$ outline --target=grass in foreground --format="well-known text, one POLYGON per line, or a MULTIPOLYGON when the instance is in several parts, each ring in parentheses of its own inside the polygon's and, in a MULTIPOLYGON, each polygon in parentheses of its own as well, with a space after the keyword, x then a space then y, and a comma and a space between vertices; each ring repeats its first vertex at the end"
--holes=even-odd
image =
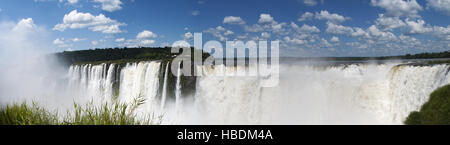
POLYGON ((405 122, 406 125, 450 125, 450 85, 447 85, 436 90, 432 93, 431 93, 429 101, 423 105, 419 111, 412 112, 408 117, 405 122))
POLYGON ((25 103, 8 105, 0 108, 0 125, 150 125, 161 124, 162 116, 155 118, 153 115, 142 119, 138 119, 134 112, 135 112, 136 108, 143 104, 145 100, 136 99, 133 104, 129 105, 122 103, 105 104, 98 107, 94 106, 92 103, 82 106, 74 104, 74 113, 68 113, 68 115, 61 117, 56 113, 52 113, 44 108, 40 107, 34 103, 31 106, 25 103))
POLYGON ((2 107, 0 110, 0 125, 47 125, 58 124, 58 120, 56 115, 51 114, 50 112, 43 108, 38 107, 37 105, 33 103, 30 107, 25 103, 21 104, 19 104, 7 105, 6 107, 2 107))

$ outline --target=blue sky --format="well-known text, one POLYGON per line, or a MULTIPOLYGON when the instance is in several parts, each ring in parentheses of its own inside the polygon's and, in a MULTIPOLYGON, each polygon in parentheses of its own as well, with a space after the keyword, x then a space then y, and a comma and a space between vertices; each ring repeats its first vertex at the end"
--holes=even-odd
POLYGON ((185 40, 192 44, 191 34, 202 32, 204 40, 217 40, 223 42, 230 40, 256 41, 261 40, 280 41, 281 55, 286 56, 379 56, 412 53, 445 51, 450 49, 450 0, 347 0, 343 1, 330 0, 196 0, 1 0, 0 5, 0 24, 27 22, 45 32, 47 38, 41 42, 54 51, 76 50, 111 47, 166 46, 180 40, 185 40))

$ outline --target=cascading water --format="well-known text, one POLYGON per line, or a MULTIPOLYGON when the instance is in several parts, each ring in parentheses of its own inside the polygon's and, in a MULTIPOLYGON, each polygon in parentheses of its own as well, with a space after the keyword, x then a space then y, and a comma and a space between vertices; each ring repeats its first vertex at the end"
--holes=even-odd
POLYGON ((138 63, 129 63, 123 68, 121 72, 120 85, 119 96, 119 100, 126 103, 133 103, 137 97, 141 97, 146 99, 147 104, 154 104, 155 102, 159 86, 159 78, 158 76, 161 63, 159 62, 142 62, 138 63))
POLYGON ((177 71, 177 75, 175 95, 175 101, 176 109, 178 110, 181 104, 181 63, 183 62, 179 62, 177 71))
POLYGON ((399 122, 403 121, 408 116, 411 111, 418 111, 423 104, 428 101, 430 93, 437 88, 450 83, 450 77, 449 73, 450 65, 419 66, 412 66, 402 65, 394 68, 392 73, 390 84, 390 93, 392 105, 391 112, 393 116, 392 120, 395 122, 399 122))
MULTIPOLYGON (((437 88, 446 84, 450 83, 449 65, 418 66, 408 65, 401 65, 397 63, 375 64, 361 64, 339 65, 324 67, 311 65, 285 64, 280 65, 280 82, 278 87, 268 88, 261 87, 261 82, 265 78, 253 77, 226 77, 216 75, 225 72, 234 72, 246 69, 238 69, 234 67, 217 66, 213 68, 204 68, 203 76, 197 78, 194 101, 190 103, 181 101, 184 97, 181 91, 181 64, 178 64, 175 84, 168 83, 168 64, 166 65, 164 75, 159 75, 161 62, 141 62, 139 63, 130 63, 120 69, 120 78, 119 101, 130 102, 137 97, 145 97, 147 102, 142 111, 147 112, 151 109, 166 110, 165 120, 173 121, 162 123, 175 124, 401 124, 410 112, 418 110, 422 104, 427 101, 430 93, 437 88), (168 106, 165 108, 167 97, 175 97, 175 107, 168 106), (168 85, 175 85, 174 96, 167 96, 168 85), (162 90, 159 91, 159 79, 164 76, 162 90), (156 103, 158 93, 162 94, 160 100, 156 103), (170 111, 174 109, 182 111, 170 111)), ((114 96, 113 85, 115 81, 119 66, 112 64, 108 66, 104 64, 100 65, 72 65, 69 70, 69 89, 74 90, 86 90, 79 96, 114 96)))
POLYGON ((95 102, 109 101, 114 94, 112 86, 114 82, 113 80, 115 64, 111 64, 108 69, 106 64, 95 65, 87 64, 79 65, 71 66, 69 70, 69 77, 68 92, 73 96, 75 101, 80 102, 94 101, 95 102))
POLYGON ((164 109, 165 103, 166 103, 167 91, 167 83, 169 67, 169 63, 167 63, 164 76, 163 88, 161 102, 161 110, 164 109))

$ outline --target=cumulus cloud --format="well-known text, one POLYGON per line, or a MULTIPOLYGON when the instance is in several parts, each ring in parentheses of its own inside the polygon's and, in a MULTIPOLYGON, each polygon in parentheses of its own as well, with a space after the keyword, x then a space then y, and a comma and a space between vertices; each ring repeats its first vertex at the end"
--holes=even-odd
POLYGON ((314 15, 313 13, 309 12, 304 12, 306 13, 302 14, 298 20, 299 21, 305 21, 313 19, 314 15))
POLYGON ((397 38, 396 35, 391 32, 383 31, 379 29, 376 25, 372 25, 366 30, 356 27, 354 28, 336 24, 332 23, 327 23, 327 27, 326 31, 328 34, 343 35, 349 36, 352 37, 357 37, 360 39, 364 39, 368 41, 385 41, 394 40, 397 38))
POLYGON ((380 7, 386 10, 386 16, 393 17, 400 17, 404 16, 405 17, 419 17, 419 14, 418 16, 419 11, 423 10, 422 6, 419 4, 418 4, 416 0, 371 0, 371 5, 373 6, 380 7))
POLYGON ((427 6, 435 9, 436 10, 440 11, 448 15, 450 15, 450 0, 427 0, 427 6))
POLYGON ((450 25, 446 26, 448 27, 434 26, 433 29, 433 35, 444 40, 449 41, 450 41, 450 25))
POLYGON ((54 40, 53 43, 55 45, 58 47, 62 48, 71 46, 65 42, 64 38, 58 38, 54 40))
POLYGON ((138 34, 136 37, 138 39, 143 39, 154 38, 158 37, 156 36, 158 35, 150 31, 146 30, 143 31, 139 33, 138 34))
POLYGON ((240 18, 241 17, 231 16, 226 16, 223 21, 224 24, 245 24, 245 21, 240 18))
POLYGON ((83 41, 88 39, 86 38, 80 38, 74 37, 76 38, 72 38, 71 41, 74 42, 78 42, 83 41))
POLYGON ((323 11, 317 12, 315 14, 310 12, 306 12, 300 16, 297 20, 298 21, 304 21, 311 20, 314 18, 318 20, 325 20, 329 22, 336 23, 341 23, 346 21, 347 20, 352 19, 349 17, 345 17, 341 15, 335 13, 331 13, 325 10, 321 10, 323 11))
POLYGON ((124 42, 125 40, 125 38, 119 38, 114 40, 116 41, 114 42, 116 42, 120 43, 118 42, 124 42))
POLYGON ((267 32, 262 32, 261 35, 261 37, 267 39, 271 37, 271 34, 267 32))
POLYGON ((296 45, 302 45, 307 43, 307 40, 304 40, 296 38, 290 38, 289 36, 285 36, 283 39, 285 42, 296 45))
POLYGON ((193 38, 193 34, 190 32, 188 32, 183 35, 183 39, 188 40, 193 38))
POLYGON ((379 30, 375 25, 370 26, 367 30, 367 32, 371 37, 375 37, 375 39, 382 40, 382 41, 386 41, 393 40, 397 38, 396 35, 390 32, 387 32, 379 30))
POLYGON ((74 10, 70 12, 71 13, 65 15, 63 19, 63 23, 58 24, 54 26, 53 30, 61 31, 62 32, 69 28, 70 29, 74 29, 87 28, 93 31, 98 32, 109 34, 121 33, 123 31, 118 27, 125 25, 125 24, 117 22, 116 20, 113 20, 107 17, 102 14, 95 16, 89 13, 84 13, 76 11, 78 10, 74 10))
POLYGON ((340 41, 338 37, 334 36, 330 39, 331 42, 338 43, 340 41))
POLYGON ((341 15, 333 13, 329 13, 328 11, 324 10, 323 9, 320 13, 316 13, 315 16, 316 19, 321 20, 327 20, 328 22, 337 23, 341 23, 351 18, 347 17, 345 17, 341 15))
POLYGON ((259 19, 258 22, 258 23, 265 24, 269 23, 273 23, 274 21, 273 17, 269 14, 261 14, 259 19))
POLYGON ((104 10, 110 12, 116 11, 122 9, 121 5, 124 4, 119 0, 94 0, 94 2, 101 3, 101 7, 103 11, 104 10))
POLYGON ((408 28, 408 30, 407 34, 421 34, 431 32, 433 29, 432 30, 431 26, 426 25, 425 21, 423 20, 411 21, 408 19, 406 19, 405 22, 408 28))
POLYGON ((208 33, 219 39, 221 41, 225 41, 228 39, 224 36, 227 31, 227 29, 221 26, 217 26, 216 28, 210 28, 204 31, 206 33, 208 33))
POLYGON ((224 35, 230 35, 234 34, 234 32, 230 30, 226 30, 224 33, 224 35))
POLYGON ((353 28, 337 24, 331 23, 327 23, 327 27, 326 32, 330 34, 343 35, 350 35, 350 36, 355 32, 353 28))
POLYGON ((147 46, 151 45, 155 43, 155 40, 152 40, 146 39, 144 40, 140 40, 140 44, 143 46, 147 46))
POLYGON ((400 17, 387 17, 383 15, 385 14, 380 14, 376 21, 375 20, 376 25, 384 31, 390 31, 397 28, 402 27, 406 25, 403 21, 398 18, 400 17))
POLYGON ((304 24, 300 27, 296 24, 292 22, 291 23, 291 27, 296 31, 299 33, 307 34, 318 33, 321 31, 315 26, 311 26, 306 24, 304 24))
POLYGON ((142 31, 136 35, 136 39, 131 39, 119 38, 114 41, 120 43, 121 43, 120 46, 131 47, 136 47, 141 46, 148 47, 153 45, 156 41, 154 40, 153 39, 158 37, 159 36, 151 31, 147 30, 144 30, 142 31))
POLYGON ((59 38, 58 38, 54 40, 53 43, 53 44, 57 45, 64 44, 64 41, 59 38))

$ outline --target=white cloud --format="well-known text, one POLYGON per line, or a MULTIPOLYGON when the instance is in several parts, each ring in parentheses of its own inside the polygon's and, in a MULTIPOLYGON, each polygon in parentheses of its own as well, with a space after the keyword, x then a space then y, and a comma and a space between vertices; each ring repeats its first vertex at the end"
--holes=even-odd
POLYGON ((333 45, 329 43, 326 39, 322 38, 320 40, 320 45, 323 47, 332 47, 333 45))
POLYGON ((390 32, 385 32, 380 30, 374 25, 370 26, 367 30, 367 33, 370 34, 371 37, 376 37, 376 39, 381 40, 387 41, 388 40, 392 40, 396 39, 396 38, 395 34, 394 34, 390 32))
POLYGON ((433 29, 433 35, 434 35, 439 38, 449 41, 450 41, 450 25, 446 27, 434 26, 433 29))
POLYGON ((224 24, 245 24, 245 21, 240 18, 241 17, 231 16, 226 16, 223 21, 224 24))
POLYGON ((63 40, 62 40, 59 38, 58 38, 54 40, 53 43, 53 44, 57 45, 64 44, 63 40))
POLYGON ((402 27, 406 25, 403 21, 398 18, 400 17, 387 17, 383 15, 385 14, 380 14, 376 21, 375 22, 377 26, 378 27, 385 31, 390 31, 397 28, 402 27))
POLYGON ((67 3, 74 4, 78 3, 78 0, 66 0, 69 2, 67 3))
POLYGON ((96 31, 104 33, 109 34, 121 33, 122 32, 119 27, 125 25, 125 24, 117 22, 116 20, 113 20, 107 17, 102 14, 95 16, 89 13, 84 13, 76 11, 78 10, 74 10, 70 12, 71 13, 65 15, 63 19, 63 23, 58 24, 54 26, 53 30, 61 31, 61 32, 66 30, 67 28, 74 29, 87 28, 93 31, 96 31))
POLYGON ((408 28, 408 32, 406 33, 411 34, 421 34, 431 32, 433 29, 429 26, 427 26, 424 20, 411 21, 408 19, 406 19, 405 22, 408 28))
POLYGON ((186 47, 190 47, 190 44, 187 42, 183 40, 179 40, 181 41, 177 41, 172 44, 172 47, 180 47, 181 48, 186 47))
POLYGON ((64 47, 68 47, 71 45, 66 44, 64 38, 58 38, 54 40, 53 43, 55 45, 58 47, 63 48, 64 47))
POLYGON ((223 34, 226 35, 230 35, 234 34, 234 32, 230 30, 228 30, 223 34))
POLYGON ((427 0, 428 3, 427 4, 428 7, 431 7, 439 11, 443 12, 448 15, 450 15, 450 0, 427 0))
POLYGON ((125 38, 119 38, 114 41, 119 43, 120 42, 124 42, 125 40, 125 38))
POLYGON ((138 39, 143 39, 154 38, 158 37, 156 36, 158 35, 150 31, 146 30, 143 31, 139 33, 138 34, 136 37, 138 39))
POLYGON ((311 20, 314 16, 314 14, 310 12, 304 12, 306 13, 302 14, 298 20, 299 21, 304 21, 311 20))
POLYGON ((124 42, 119 46, 132 47, 136 47, 141 46, 148 47, 154 44, 156 41, 151 39, 158 37, 158 35, 148 30, 143 30, 143 31, 137 34, 136 39, 131 39, 125 40, 125 38, 120 38, 115 40, 115 42, 124 42))
POLYGON ((393 17, 399 17, 403 16, 408 17, 419 17, 418 12, 424 9, 422 7, 420 4, 418 4, 416 0, 371 0, 371 5, 375 6, 380 7, 386 10, 386 16, 393 17))
POLYGON ((338 37, 334 36, 330 39, 331 42, 338 43, 340 41, 338 37))
POLYGON ((189 39, 193 38, 193 34, 190 32, 186 32, 188 33, 185 33, 183 37, 185 40, 189 40, 189 39))
POLYGON ((155 40, 154 40, 144 39, 146 40, 141 40, 140 43, 142 46, 149 46, 155 43, 155 40))
POLYGON ((124 4, 119 0, 94 0, 94 2, 101 3, 102 10, 104 10, 110 12, 111 12, 122 9, 121 5, 124 4))
POLYGON ((210 28, 204 31, 205 33, 209 33, 213 35, 213 36, 217 38, 221 41, 225 41, 228 39, 224 36, 224 32, 225 33, 227 32, 227 28, 226 30, 225 28, 221 26, 217 26, 216 28, 210 28))
POLYGON ((309 33, 307 34, 314 33, 319 33, 320 31, 316 26, 312 26, 305 24, 304 24, 300 27, 296 24, 292 22, 291 23, 291 27, 295 29, 293 30, 295 30, 301 33, 309 33))
POLYGON ((308 43, 306 42, 308 41, 296 38, 292 38, 292 39, 288 36, 286 36, 282 39, 288 43, 295 44, 296 45, 300 45, 308 43))
POLYGON ((74 42, 77 42, 87 40, 87 38, 80 38, 74 37, 76 38, 70 39, 74 42))
POLYGON ((327 27, 326 32, 330 34, 347 35, 353 35, 351 34, 355 32, 354 31, 353 28, 340 25, 332 23, 327 23, 327 27))
POLYGON ((216 29, 216 30, 221 31, 225 31, 226 29, 225 28, 221 26, 217 26, 216 29))
POLYGON ((338 14, 334 14, 327 12, 329 11, 323 10, 319 13, 316 13, 315 16, 316 19, 321 20, 327 20, 328 22, 337 23, 341 23, 345 21, 350 18, 342 16, 338 14))
POLYGON ((273 23, 274 21, 273 17, 269 14, 261 14, 259 19, 258 22, 259 23, 263 24, 268 23, 273 23))
POLYGON ((263 32, 262 34, 261 32, 261 37, 267 39, 271 37, 271 34, 267 32, 263 32))

